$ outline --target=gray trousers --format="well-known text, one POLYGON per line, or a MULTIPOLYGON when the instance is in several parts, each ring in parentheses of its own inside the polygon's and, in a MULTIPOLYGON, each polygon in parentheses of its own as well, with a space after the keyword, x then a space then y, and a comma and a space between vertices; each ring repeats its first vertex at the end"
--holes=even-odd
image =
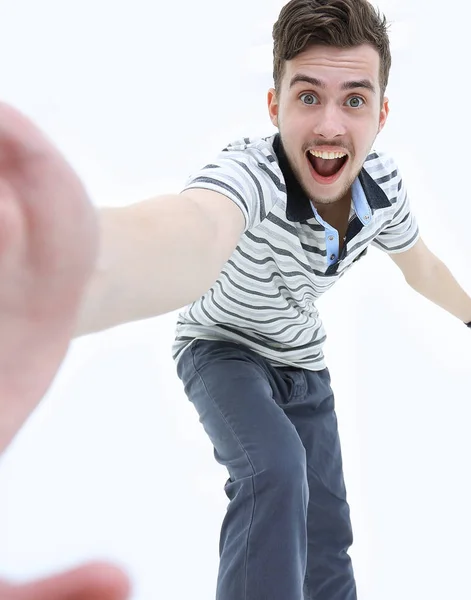
POLYGON ((229 501, 221 532, 217 600, 356 600, 356 589, 351 560, 347 552, 352 543, 352 531, 342 468, 341 450, 329 373, 327 369, 316 372, 293 368, 274 368, 262 356, 237 343, 197 340, 185 351, 178 364, 178 375, 184 384, 186 394, 197 410, 201 422, 213 445, 215 459, 227 468, 229 477, 224 488, 229 501))

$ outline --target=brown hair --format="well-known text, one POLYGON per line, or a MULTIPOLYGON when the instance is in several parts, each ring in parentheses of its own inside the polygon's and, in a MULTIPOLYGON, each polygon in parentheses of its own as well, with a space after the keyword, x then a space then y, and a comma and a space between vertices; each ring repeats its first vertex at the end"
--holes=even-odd
POLYGON ((285 62, 294 58, 312 45, 318 44, 346 48, 369 44, 377 50, 380 56, 380 70, 379 77, 382 101, 387 86, 391 64, 391 57, 386 18, 366 0, 292 0, 282 8, 278 19, 273 28, 274 52, 273 76, 276 90, 279 91, 284 71, 285 62))

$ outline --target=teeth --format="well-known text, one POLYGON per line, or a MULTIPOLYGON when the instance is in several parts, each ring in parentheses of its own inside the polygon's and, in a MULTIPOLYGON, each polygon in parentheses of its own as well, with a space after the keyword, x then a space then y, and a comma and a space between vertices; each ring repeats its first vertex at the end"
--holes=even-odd
POLYGON ((326 152, 314 150, 310 150, 309 152, 314 156, 319 158, 326 159, 335 159, 343 157, 347 155, 345 153, 337 152, 326 152))

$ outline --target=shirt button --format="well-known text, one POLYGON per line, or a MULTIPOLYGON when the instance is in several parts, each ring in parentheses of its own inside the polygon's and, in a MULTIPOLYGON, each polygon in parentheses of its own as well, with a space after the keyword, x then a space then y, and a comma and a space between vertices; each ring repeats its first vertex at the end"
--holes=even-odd
POLYGON ((334 254, 332 254, 330 258, 331 260, 335 260, 336 259, 336 255, 334 254))
POLYGON ((370 219, 370 217, 371 216, 367 215, 363 218, 367 221, 371 220, 370 219))
POLYGON ((328 237, 329 241, 333 241, 334 239, 334 235, 333 237, 332 235, 328 237))

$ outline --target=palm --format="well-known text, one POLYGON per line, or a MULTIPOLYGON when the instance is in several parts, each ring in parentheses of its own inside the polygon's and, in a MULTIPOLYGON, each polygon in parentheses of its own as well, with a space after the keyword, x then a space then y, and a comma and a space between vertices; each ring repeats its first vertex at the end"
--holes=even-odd
MULTIPOLYGON (((97 248, 97 227, 95 215, 80 180, 58 151, 30 121, 11 107, 0 103, 0 407, 2 414, 9 413, 18 428, 46 390, 66 352, 85 284, 91 272, 97 248), (13 416, 13 398, 16 412, 13 416)), ((0 452, 8 441, 4 430, 0 435, 0 452)))

